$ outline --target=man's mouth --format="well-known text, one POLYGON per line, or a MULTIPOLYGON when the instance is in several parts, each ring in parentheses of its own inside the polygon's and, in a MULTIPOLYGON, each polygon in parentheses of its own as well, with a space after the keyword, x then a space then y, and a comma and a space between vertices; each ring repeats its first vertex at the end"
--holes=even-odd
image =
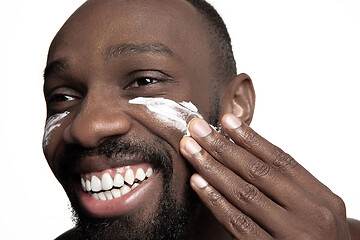
POLYGON ((81 175, 81 184, 83 191, 87 192, 94 199, 103 201, 115 199, 120 197, 132 191, 133 190, 145 181, 152 175, 153 171, 152 167, 147 166, 143 167, 137 166, 127 166, 123 167, 104 170, 100 172, 96 172, 84 174, 81 175))
POLYGON ((148 163, 142 163, 142 164, 123 166, 123 167, 110 168, 99 171, 82 174, 80 174, 80 179, 78 184, 76 184, 78 198, 83 209, 89 214, 94 217, 106 218, 129 214, 159 198, 159 195, 162 191, 162 178, 155 172, 153 172, 153 167, 148 163))

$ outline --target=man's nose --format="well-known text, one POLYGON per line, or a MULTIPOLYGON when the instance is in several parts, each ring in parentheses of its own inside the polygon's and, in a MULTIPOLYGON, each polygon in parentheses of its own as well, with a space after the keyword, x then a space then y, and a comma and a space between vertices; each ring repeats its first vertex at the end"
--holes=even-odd
POLYGON ((64 135, 64 139, 66 143, 74 144, 78 144, 86 148, 95 148, 101 143, 104 138, 117 135, 124 135, 130 130, 131 122, 128 115, 124 113, 119 103, 111 103, 102 98, 103 99, 94 99, 94 101, 87 99, 81 104, 81 109, 71 123, 65 130, 64 135))

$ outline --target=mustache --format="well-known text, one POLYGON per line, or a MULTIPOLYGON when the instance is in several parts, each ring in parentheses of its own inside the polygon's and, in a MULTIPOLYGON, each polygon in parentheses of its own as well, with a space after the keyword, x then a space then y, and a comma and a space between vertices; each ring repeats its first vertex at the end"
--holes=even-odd
POLYGON ((101 142, 96 148, 86 148, 80 145, 76 144, 67 145, 61 154, 60 161, 58 161, 58 171, 60 178, 66 177, 68 173, 68 169, 73 169, 77 162, 88 157, 95 156, 103 156, 112 161, 113 158, 120 159, 128 159, 134 157, 141 159, 146 163, 150 163, 155 171, 160 171, 165 179, 169 179, 173 173, 172 164, 173 163, 171 155, 164 143, 159 141, 160 140, 147 141, 135 139, 133 140, 125 138, 121 136, 114 136, 112 137, 108 137, 101 142))

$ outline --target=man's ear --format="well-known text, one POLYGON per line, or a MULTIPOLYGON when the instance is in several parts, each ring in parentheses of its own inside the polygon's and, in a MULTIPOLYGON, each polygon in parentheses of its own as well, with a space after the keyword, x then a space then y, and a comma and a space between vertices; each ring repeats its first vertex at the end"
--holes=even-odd
POLYGON ((250 124, 253 117, 254 110, 255 106, 255 93, 252 82, 250 78, 247 74, 242 73, 236 76, 227 84, 223 97, 224 101, 223 100, 224 113, 232 113, 246 123, 250 124))

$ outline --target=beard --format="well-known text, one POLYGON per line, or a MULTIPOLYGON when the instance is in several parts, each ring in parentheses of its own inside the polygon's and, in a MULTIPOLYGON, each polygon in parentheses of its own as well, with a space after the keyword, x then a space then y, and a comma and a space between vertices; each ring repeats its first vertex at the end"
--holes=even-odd
POLYGON ((90 218, 87 216, 80 216, 74 211, 74 217, 76 220, 76 227, 78 235, 78 239, 92 239, 96 240, 100 239, 143 240, 148 240, 173 239, 175 240, 184 239, 188 234, 192 224, 196 210, 195 204, 185 203, 178 203, 176 199, 167 188, 164 190, 160 199, 158 207, 151 216, 147 218, 141 214, 141 209, 136 213, 111 219, 100 219, 90 218))
MULTIPOLYGON (((70 179, 65 170, 71 168, 74 163, 79 159, 93 155, 103 155, 109 158, 116 156, 117 159, 128 156, 136 156, 151 164, 155 171, 161 174, 163 180, 159 203, 155 205, 157 209, 152 209, 151 213, 146 213, 142 210, 147 206, 141 206, 136 212, 126 215, 113 218, 95 218, 88 215, 84 212, 78 201, 73 189, 72 181, 61 181, 71 203, 73 216, 72 218, 75 224, 76 235, 76 239, 104 239, 108 240, 115 239, 137 240, 184 239, 189 233, 198 213, 200 202, 195 193, 191 188, 189 184, 185 184, 182 190, 183 194, 180 199, 172 190, 171 182, 173 174, 172 161, 171 155, 164 145, 160 141, 156 141, 150 144, 149 141, 135 141, 127 140, 122 137, 110 137, 103 142, 95 149, 86 149, 76 145, 67 146, 62 158, 58 167, 59 179, 70 179)), ((193 170, 190 170, 185 179, 188 181, 193 170)))

